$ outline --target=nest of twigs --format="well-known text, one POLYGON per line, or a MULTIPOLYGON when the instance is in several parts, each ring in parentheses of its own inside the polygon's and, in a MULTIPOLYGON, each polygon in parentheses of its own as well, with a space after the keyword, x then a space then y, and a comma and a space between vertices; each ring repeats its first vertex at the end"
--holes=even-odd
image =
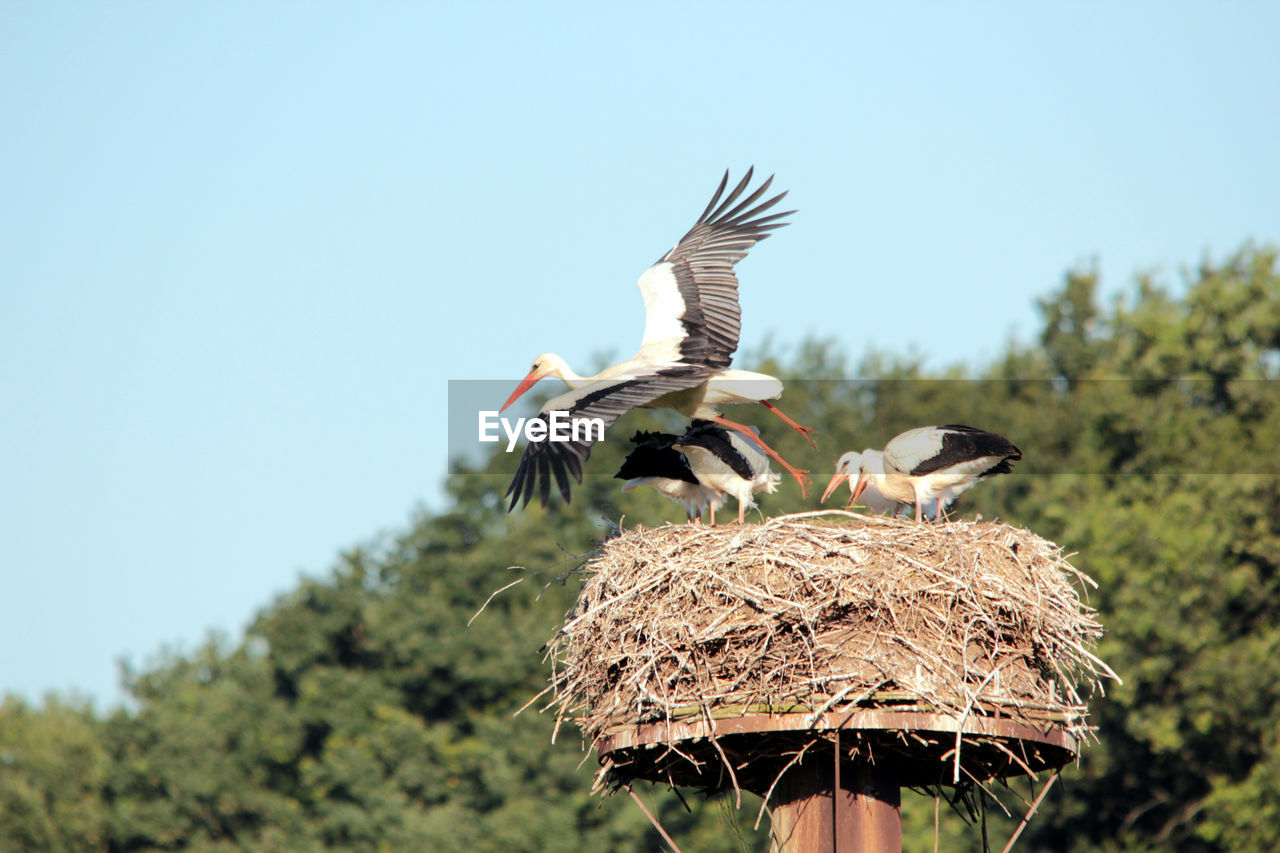
MULTIPOLYGON (((640 777, 712 789, 736 785, 766 753, 793 755, 804 738, 766 745, 760 736, 700 755, 674 733, 678 722, 703 725, 694 741, 716 741, 717 723, 737 718, 830 720, 830 713, 872 709, 923 712, 956 720, 990 717, 1064 731, 1075 744, 1087 733, 1085 697, 1114 674, 1092 651, 1103 630, 1076 587, 1094 583, 1070 565, 1058 546, 1025 530, 1000 523, 955 522, 930 524, 836 512, 780 517, 759 525, 635 527, 608 541, 587 567, 590 575, 565 624, 550 643, 552 706, 561 720, 572 719, 601 754, 600 784, 613 788, 640 777), (668 727, 673 733, 667 749, 617 748, 617 734, 648 724, 668 727), (704 756, 715 754, 726 767, 709 775, 704 756)), ((959 741, 898 733, 899 758, 938 763, 954 758, 959 777, 959 741)), ((998 767, 965 771, 998 777, 998 767)), ((782 765, 764 760, 765 777, 782 765)))

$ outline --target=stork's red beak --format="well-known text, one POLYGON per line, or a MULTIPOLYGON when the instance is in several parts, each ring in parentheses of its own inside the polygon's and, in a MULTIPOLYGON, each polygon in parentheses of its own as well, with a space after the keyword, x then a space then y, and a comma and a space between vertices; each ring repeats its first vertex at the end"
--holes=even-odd
POLYGON ((867 479, 860 479, 857 484, 852 494, 850 501, 850 506, 856 501, 859 496, 865 489, 869 482, 867 479))
POLYGON ((848 476, 846 473, 837 471, 833 476, 821 497, 820 502, 824 502, 848 476))
POLYGON ((524 378, 500 409, 499 412, 502 412, 531 387, 540 377, 536 375, 536 370, 531 370, 529 374, 524 378))

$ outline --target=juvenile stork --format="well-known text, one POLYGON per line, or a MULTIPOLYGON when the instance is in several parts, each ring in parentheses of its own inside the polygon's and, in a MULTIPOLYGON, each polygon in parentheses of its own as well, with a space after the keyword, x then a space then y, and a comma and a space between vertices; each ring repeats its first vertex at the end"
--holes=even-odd
POLYGON ((695 476, 684 453, 672 446, 682 437, 669 433, 636 431, 631 440, 635 447, 624 461, 615 478, 625 480, 623 491, 630 491, 643 486, 648 486, 685 507, 687 523, 700 523, 703 514, 709 507, 713 525, 716 511, 726 502, 729 493, 704 484, 695 476))
MULTIPOLYGON (((740 337, 740 310, 735 266, 755 244, 786 223, 780 220, 794 211, 766 214, 786 193, 761 201, 772 181, 772 176, 743 198, 754 172, 751 168, 726 197, 727 171, 709 204, 688 233, 641 276, 638 283, 645 307, 645 329, 637 355, 591 376, 578 375, 560 356, 550 353, 536 357, 529 372, 502 407, 503 411, 540 379, 553 375, 568 384, 571 390, 546 402, 537 418, 549 423, 552 412, 566 412, 570 419, 598 419, 606 427, 635 407, 666 408, 752 436, 747 426, 722 417, 718 408, 727 404, 761 402, 813 444, 809 428, 801 426, 768 401, 779 397, 784 386, 776 377, 729 368, 740 337)), ((536 490, 544 506, 549 502, 552 478, 566 501, 570 498, 570 476, 581 482, 581 465, 588 457, 594 436, 566 441, 550 441, 550 430, 541 431, 549 438, 529 441, 506 494, 511 498, 508 509, 528 504, 536 490)), ((807 477, 754 435, 763 450, 795 478, 807 495, 807 477)))
MULTIPOLYGON (((957 496, 985 477, 1012 472, 1011 462, 1021 459, 1021 452, 1005 437, 973 427, 953 424, 912 429, 897 436, 886 445, 883 452, 884 476, 876 485, 887 499, 915 504, 915 521, 921 521, 923 508, 932 501, 936 515, 941 515, 957 496)), ((853 494, 854 501, 868 488, 875 476, 864 453, 853 494)))
POLYGON ((842 482, 848 481, 851 495, 847 506, 852 507, 854 503, 853 493, 857 484, 858 474, 864 466, 868 474, 867 482, 858 497, 861 503, 874 513, 895 516, 905 504, 887 497, 882 490, 885 474, 883 451, 868 449, 861 452, 850 451, 841 455, 837 461, 835 471, 821 498, 822 503, 837 489, 842 482))

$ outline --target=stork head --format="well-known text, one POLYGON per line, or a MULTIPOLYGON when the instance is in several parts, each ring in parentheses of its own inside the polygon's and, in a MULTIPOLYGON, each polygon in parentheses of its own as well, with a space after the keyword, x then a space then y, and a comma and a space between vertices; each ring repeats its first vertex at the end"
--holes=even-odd
MULTIPOLYGON (((851 486, 852 494, 850 505, 854 503, 872 480, 876 478, 883 480, 885 470, 882 452, 868 449, 859 454, 855 454, 858 458, 856 464, 856 482, 851 486)), ((852 470, 849 476, 853 476, 852 470)))
POLYGON ((854 503, 865 489, 870 481, 870 475, 865 469, 865 467, 859 467, 856 483, 851 487, 852 493, 850 500, 850 506, 854 503))
POLYGON ((539 380, 549 376, 553 376, 563 379, 571 372, 562 358, 553 353, 545 353, 534 359, 531 369, 500 409, 501 413, 539 380))
POLYGON ((835 471, 821 498, 822 503, 837 489, 839 485, 860 469, 862 453, 854 451, 844 453, 837 461, 835 471))

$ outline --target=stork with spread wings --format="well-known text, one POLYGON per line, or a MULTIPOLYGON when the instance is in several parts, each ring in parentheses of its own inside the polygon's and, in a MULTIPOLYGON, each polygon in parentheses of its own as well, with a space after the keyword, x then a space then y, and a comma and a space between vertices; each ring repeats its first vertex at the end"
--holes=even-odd
MULTIPOLYGON (((786 223, 782 219, 795 211, 768 213, 787 193, 761 201, 773 180, 772 176, 744 197, 753 175, 751 168, 727 196, 727 171, 709 204, 688 233, 638 280, 646 315, 643 340, 636 355, 591 376, 580 376, 553 352, 541 355, 501 409, 506 409, 541 378, 556 377, 568 384, 571 390, 546 402, 536 418, 549 422, 552 412, 567 412, 569 419, 597 419, 607 427, 633 408, 667 408, 691 418, 708 420, 748 436, 797 480, 807 495, 807 473, 792 466, 744 425, 724 418, 718 408, 729 403, 762 403, 813 444, 809 428, 800 425, 769 402, 782 394, 783 384, 774 376, 729 368, 740 338, 740 310, 735 266, 755 244, 786 223)), ((593 438, 589 431, 570 440, 551 440, 549 428, 541 432, 549 438, 529 441, 509 488, 510 508, 529 503, 536 491, 544 505, 550 500, 552 479, 566 501, 570 496, 570 476, 581 483, 583 462, 588 458, 593 438)))

